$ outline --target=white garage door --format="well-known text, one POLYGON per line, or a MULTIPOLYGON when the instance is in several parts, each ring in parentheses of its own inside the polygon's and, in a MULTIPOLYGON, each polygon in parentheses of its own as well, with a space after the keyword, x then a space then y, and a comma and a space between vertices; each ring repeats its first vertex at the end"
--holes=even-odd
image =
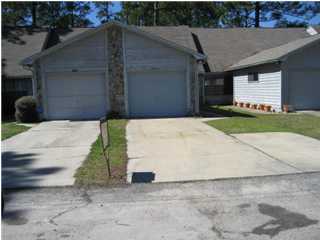
POLYGON ((289 84, 289 92, 290 104, 293 105, 296 110, 311 109, 320 109, 320 71, 293 71, 290 73, 289 84))
POLYGON ((77 73, 51 73, 46 75, 46 83, 48 107, 48 119, 96 119, 105 116, 107 108, 106 95, 106 87, 103 73, 88 73, 79 72, 77 73))
POLYGON ((133 117, 151 117, 174 116, 184 116, 187 112, 186 81, 185 72, 169 72, 151 71, 149 72, 144 72, 130 73, 128 77, 128 88, 129 114, 133 117))

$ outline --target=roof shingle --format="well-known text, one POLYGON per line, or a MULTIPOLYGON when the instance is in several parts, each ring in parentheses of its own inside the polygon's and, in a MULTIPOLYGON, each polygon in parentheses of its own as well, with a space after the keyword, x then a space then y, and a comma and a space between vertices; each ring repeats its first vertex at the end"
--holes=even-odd
POLYGON ((275 47, 287 43, 291 41, 309 36, 305 28, 274 28, 276 29, 268 28, 229 28, 225 29, 203 28, 192 28, 191 31, 197 35, 204 50, 204 52, 208 57, 208 61, 211 71, 215 72, 219 72, 223 71, 232 65, 238 62, 242 59, 246 58, 263 50, 275 47))
POLYGON ((228 69, 233 70, 234 70, 252 66, 268 63, 278 61, 282 58, 293 52, 310 44, 315 42, 320 41, 320 34, 318 34, 313 36, 296 40, 280 46, 262 51, 256 54, 244 59, 233 65, 228 69))

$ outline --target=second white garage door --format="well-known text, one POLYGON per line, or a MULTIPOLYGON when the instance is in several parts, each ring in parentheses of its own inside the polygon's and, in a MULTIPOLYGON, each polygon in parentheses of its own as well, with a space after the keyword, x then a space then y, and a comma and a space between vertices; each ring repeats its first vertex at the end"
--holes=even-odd
POLYGON ((320 71, 309 71, 293 71, 290 73, 289 84, 289 92, 290 104, 293 105, 296 110, 311 109, 320 109, 320 71))
POLYGON ((51 73, 46 75, 46 83, 48 107, 48 119, 96 119, 105 116, 107 110, 106 91, 106 87, 104 73, 91 73, 87 72, 85 73, 81 72, 75 73, 70 72, 68 73, 51 73))
POLYGON ((169 72, 152 71, 148 72, 140 72, 130 73, 128 76, 128 92, 129 114, 132 117, 166 117, 183 116, 187 114, 187 101, 186 76, 185 72, 169 72))

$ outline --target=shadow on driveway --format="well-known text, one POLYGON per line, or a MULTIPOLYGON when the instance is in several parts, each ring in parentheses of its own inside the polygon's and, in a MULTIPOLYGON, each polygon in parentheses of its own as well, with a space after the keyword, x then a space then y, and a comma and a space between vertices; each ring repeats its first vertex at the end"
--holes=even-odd
POLYGON ((6 211, 5 207, 10 201, 14 200, 16 192, 22 191, 24 186, 36 186, 38 181, 39 181, 45 176, 57 173, 65 168, 59 167, 55 167, 31 168, 32 164, 36 159, 37 154, 19 154, 13 151, 8 151, 6 152, 2 152, 2 200, 4 200, 4 211, 2 212, 2 216, 5 223, 12 225, 20 225, 26 223, 26 219, 23 215, 25 214, 25 210, 21 209, 14 210, 10 211, 6 211))

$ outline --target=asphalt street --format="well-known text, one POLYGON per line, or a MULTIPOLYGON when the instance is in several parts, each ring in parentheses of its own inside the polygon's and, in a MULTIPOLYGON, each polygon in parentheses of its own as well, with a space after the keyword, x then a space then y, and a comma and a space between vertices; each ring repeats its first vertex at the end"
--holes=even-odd
POLYGON ((314 240, 320 239, 320 173, 305 173, 288 175, 209 181, 176 183, 140 184, 127 185, 110 188, 96 188, 82 189, 70 187, 26 189, 17 191, 13 190, 5 192, 5 210, 2 222, 2 238, 9 240, 20 239, 31 240, 68 239, 107 239, 111 240, 132 239, 186 239, 232 239, 237 240, 246 239, 293 240, 297 239, 314 240))

